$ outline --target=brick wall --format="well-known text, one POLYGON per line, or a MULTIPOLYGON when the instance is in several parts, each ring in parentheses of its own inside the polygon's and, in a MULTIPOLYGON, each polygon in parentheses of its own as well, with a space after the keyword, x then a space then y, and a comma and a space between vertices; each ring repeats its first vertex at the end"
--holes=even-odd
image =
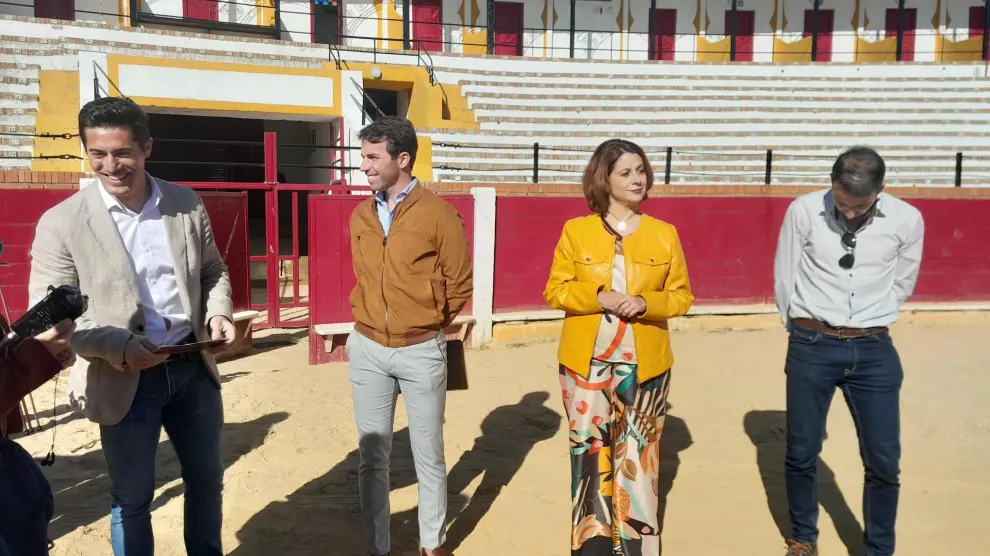
POLYGON ((79 172, 57 172, 22 170, 0 170, 0 189, 20 189, 31 188, 54 189, 78 189, 80 179, 92 176, 91 175, 79 172))

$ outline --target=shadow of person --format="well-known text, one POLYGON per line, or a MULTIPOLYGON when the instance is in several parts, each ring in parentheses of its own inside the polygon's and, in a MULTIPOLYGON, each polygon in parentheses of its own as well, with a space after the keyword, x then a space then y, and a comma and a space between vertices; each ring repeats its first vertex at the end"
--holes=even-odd
MULTIPOLYGON (((358 555, 367 554, 358 487, 359 450, 355 449, 326 473, 302 486, 282 501, 272 502, 249 519, 237 533, 239 544, 228 556, 308 556, 313 554, 358 555)), ((403 428, 393 434, 390 464, 390 491, 416 484, 416 479, 408 428, 403 428)), ((391 528, 393 541, 407 536, 411 532, 404 530, 398 531, 394 519, 391 528)), ((369 444, 383 441, 383 436, 369 435, 362 441, 369 444)))
POLYGON ((694 444, 685 420, 670 414, 673 404, 668 403, 668 412, 665 418, 663 430, 660 441, 660 452, 658 486, 658 529, 661 536, 661 546, 668 497, 677 475, 680 464, 680 453, 694 444))
MULTIPOLYGON (((46 468, 45 474, 51 484, 55 499, 55 513, 49 528, 49 537, 56 540, 79 527, 90 525, 110 513, 109 483, 103 451, 95 450, 79 456, 59 456, 54 466, 46 468)), ((247 422, 225 424, 222 437, 221 450, 224 467, 228 468, 240 458, 263 444, 272 427, 288 418, 288 412, 275 412, 247 422)), ((168 441, 159 443, 156 461, 156 489, 181 477, 178 460, 168 441)), ((183 493, 181 482, 156 496, 151 506, 152 512, 183 493)), ((99 444, 98 439, 79 449, 87 449, 99 444)))
MULTIPOLYGON (((768 507, 782 537, 788 538, 791 533, 789 510, 784 479, 784 463, 786 451, 786 412, 777 410, 753 410, 744 416, 744 428, 757 450, 757 462, 766 494, 768 507)), ((850 555, 861 554, 863 549, 863 529, 845 499, 835 479, 835 473, 819 458, 817 477, 819 503, 832 520, 839 536, 850 555)))
MULTIPOLYGON (((448 507, 447 520, 450 525, 444 547, 454 556, 458 548, 474 530, 490 509, 503 488, 512 480, 536 443, 553 438, 561 427, 561 416, 545 405, 550 396, 546 391, 526 393, 518 403, 497 407, 481 423, 481 433, 470 450, 465 452, 448 473, 448 507), (481 475, 481 483, 470 498, 462 494, 469 484, 481 475)), ((395 516, 394 521, 401 526, 416 530, 418 507, 395 516)))

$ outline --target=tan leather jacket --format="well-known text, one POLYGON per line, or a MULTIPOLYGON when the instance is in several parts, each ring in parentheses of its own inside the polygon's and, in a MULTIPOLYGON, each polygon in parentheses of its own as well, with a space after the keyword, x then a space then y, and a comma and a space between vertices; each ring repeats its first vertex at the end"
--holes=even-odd
POLYGON ((472 295, 472 264, 463 220, 452 206, 418 183, 397 206, 387 238, 378 217, 374 196, 359 204, 350 217, 351 244, 356 285, 350 296, 350 302, 357 332, 384 346, 397 347, 417 344, 435 337, 439 331, 450 324, 472 295))

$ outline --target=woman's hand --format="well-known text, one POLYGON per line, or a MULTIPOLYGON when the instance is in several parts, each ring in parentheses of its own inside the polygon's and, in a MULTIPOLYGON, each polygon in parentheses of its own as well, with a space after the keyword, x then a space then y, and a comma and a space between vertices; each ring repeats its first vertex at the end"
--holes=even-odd
POLYGON ((607 312, 618 314, 616 310, 618 305, 621 303, 626 296, 617 292, 611 291, 600 291, 597 298, 599 305, 607 312))
POLYGON ((625 319, 630 319, 643 314, 646 310, 647 306, 645 301, 642 297, 623 295, 613 311, 617 315, 625 319))
POLYGON ((35 339, 44 345, 52 355, 62 363, 64 367, 68 367, 74 364, 76 357, 74 352, 69 345, 70 340, 77 324, 71 320, 67 319, 60 322, 50 329, 36 336, 35 339))

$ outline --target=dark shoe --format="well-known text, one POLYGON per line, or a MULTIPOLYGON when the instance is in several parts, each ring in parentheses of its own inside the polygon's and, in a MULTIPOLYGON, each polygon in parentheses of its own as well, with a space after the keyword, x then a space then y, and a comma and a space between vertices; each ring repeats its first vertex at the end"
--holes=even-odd
POLYGON ((437 548, 430 550, 432 551, 427 551, 427 549, 421 548, 421 556, 447 556, 447 552, 442 548, 437 548))
POLYGON ((784 556, 818 556, 818 551, 815 543, 804 543, 789 538, 786 542, 787 543, 788 549, 784 556))

